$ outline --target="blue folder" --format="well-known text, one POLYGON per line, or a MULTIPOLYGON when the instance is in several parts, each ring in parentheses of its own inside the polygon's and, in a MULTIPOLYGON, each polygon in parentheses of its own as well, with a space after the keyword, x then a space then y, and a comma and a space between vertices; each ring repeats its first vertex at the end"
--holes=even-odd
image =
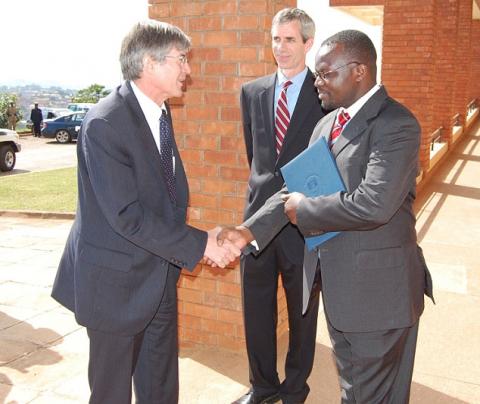
MULTIPOLYGON (((314 197, 324 195, 329 195, 341 191, 345 191, 345 187, 333 157, 327 144, 325 139, 321 137, 301 153, 280 169, 289 192, 299 192, 309 197, 314 197)), ((305 237, 305 241, 309 251, 326 241, 339 234, 339 232, 329 232, 316 236, 305 237)))

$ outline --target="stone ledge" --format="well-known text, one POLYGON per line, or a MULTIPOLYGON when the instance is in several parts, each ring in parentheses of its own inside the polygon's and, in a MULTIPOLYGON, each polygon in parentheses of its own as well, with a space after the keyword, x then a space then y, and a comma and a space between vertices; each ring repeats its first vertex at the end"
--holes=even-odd
POLYGON ((71 212, 58 212, 36 211, 12 210, 0 210, 0 217, 14 217, 31 218, 54 219, 75 219, 75 213, 71 212))

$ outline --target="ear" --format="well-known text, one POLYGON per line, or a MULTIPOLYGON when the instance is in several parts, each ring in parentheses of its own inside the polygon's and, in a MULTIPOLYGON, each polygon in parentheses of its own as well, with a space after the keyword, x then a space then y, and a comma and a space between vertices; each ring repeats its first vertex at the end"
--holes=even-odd
POLYGON ((151 73, 154 71, 155 67, 155 62, 151 56, 149 55, 145 55, 143 58, 142 63, 143 61, 143 72, 147 73, 151 73))
POLYGON ((305 43, 305 53, 307 53, 312 48, 314 41, 314 39, 313 38, 309 38, 305 43))
POLYGON ((363 80, 367 77, 368 73, 368 67, 364 64, 358 64, 353 70, 355 74, 355 81, 359 82, 363 80))

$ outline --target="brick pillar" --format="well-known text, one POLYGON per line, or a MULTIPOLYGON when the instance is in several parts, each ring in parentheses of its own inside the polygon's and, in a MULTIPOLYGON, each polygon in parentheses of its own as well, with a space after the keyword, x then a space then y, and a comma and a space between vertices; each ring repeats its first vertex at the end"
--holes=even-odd
MULTIPOLYGON (((474 99, 480 100, 480 79, 479 81, 480 73, 480 20, 473 20, 471 30, 471 68, 469 82, 469 91, 468 100, 470 101, 474 99)), ((477 106, 480 106, 477 102, 477 106)))
POLYGON ((384 19, 382 81, 386 86, 391 96, 403 103, 413 112, 419 121, 422 129, 422 139, 419 160, 422 168, 426 171, 429 166, 429 152, 431 135, 437 123, 433 122, 434 110, 434 60, 432 56, 434 49, 434 24, 435 0, 385 0, 384 19))
POLYGON ((453 94, 453 104, 454 114, 459 113, 461 120, 461 124, 465 126, 466 111, 466 107, 469 101, 468 96, 470 83, 471 55, 471 37, 472 15, 472 0, 458 0, 458 13, 457 18, 458 20, 456 38, 456 45, 451 51, 456 53, 455 86, 455 90, 453 94))
MULTIPOLYGON (((289 0, 280 1, 228 0, 221 1, 203 0, 150 0, 150 18, 172 23, 178 26, 192 38, 193 48, 189 56, 192 72, 184 98, 171 102, 176 138, 187 173, 190 189, 189 223, 199 228, 208 229, 216 225, 233 225, 242 222, 246 183, 249 173, 244 147, 239 104, 239 91, 242 83, 275 70, 270 43, 270 32, 272 16, 281 8, 295 5, 297 1, 289 0)), ((183 346, 200 345, 216 346, 236 350, 244 349, 244 342, 239 267, 238 263, 233 269, 219 270, 198 264, 193 274, 184 270, 179 282, 179 332, 180 342, 183 346)), ((279 335, 286 330, 285 296, 279 294, 279 335)))
POLYGON ((455 52, 451 51, 456 48, 458 0, 438 0, 435 4, 435 36, 433 57, 434 61, 433 92, 433 108, 434 114, 433 119, 434 129, 443 126, 444 130, 442 135, 445 141, 451 142, 452 138, 452 119, 455 114, 452 101, 455 90, 455 81, 457 62, 455 52))

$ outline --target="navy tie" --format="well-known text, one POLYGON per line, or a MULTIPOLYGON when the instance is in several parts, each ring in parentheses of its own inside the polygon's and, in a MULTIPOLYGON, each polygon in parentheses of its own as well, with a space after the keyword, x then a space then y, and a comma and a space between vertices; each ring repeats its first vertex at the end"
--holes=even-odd
POLYGON ((175 178, 173 166, 173 142, 172 129, 165 110, 162 110, 162 114, 160 118, 160 148, 161 152, 160 155, 163 172, 170 198, 173 204, 176 202, 176 193, 175 178))

